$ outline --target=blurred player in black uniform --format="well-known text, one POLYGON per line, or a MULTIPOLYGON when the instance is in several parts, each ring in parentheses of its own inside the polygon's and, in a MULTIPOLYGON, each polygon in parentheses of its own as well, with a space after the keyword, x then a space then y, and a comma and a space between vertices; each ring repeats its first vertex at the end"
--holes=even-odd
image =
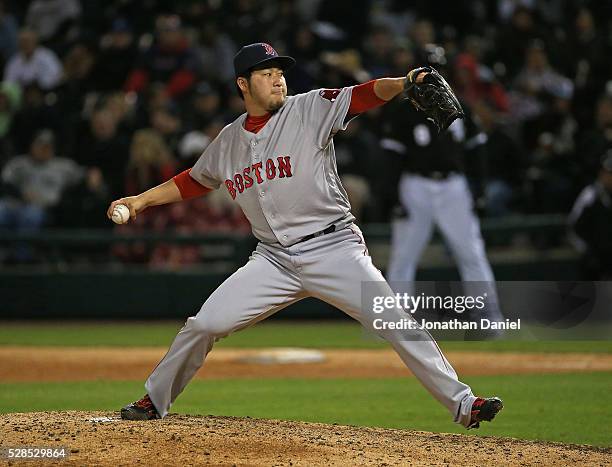
POLYGON ((424 114, 397 98, 383 109, 384 114, 381 145, 392 165, 399 167, 400 173, 398 193, 400 208, 393 222, 391 258, 386 277, 397 292, 414 293, 413 283, 421 254, 431 238, 434 226, 438 227, 457 264, 464 287, 464 295, 486 295, 487 306, 481 316, 472 315, 472 319, 484 317, 495 321, 503 319, 499 308, 493 273, 486 256, 473 196, 465 173, 466 167, 477 168, 486 156, 483 152, 487 138, 477 125, 469 108, 464 104, 465 118, 456 120, 447 131, 439 134, 434 124, 426 119, 424 114))
POLYGON ((612 276, 612 148, 602 157, 600 169, 596 181, 584 188, 576 200, 569 219, 575 236, 574 240, 578 250, 582 252, 584 278, 591 280, 610 280, 612 276))

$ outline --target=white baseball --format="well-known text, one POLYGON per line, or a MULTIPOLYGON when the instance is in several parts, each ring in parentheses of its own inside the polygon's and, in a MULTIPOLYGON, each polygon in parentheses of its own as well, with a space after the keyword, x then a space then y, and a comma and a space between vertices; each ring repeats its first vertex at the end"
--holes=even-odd
POLYGON ((130 213, 127 206, 123 204, 119 204, 114 207, 112 214, 112 221, 117 224, 122 224, 127 223, 130 217, 130 213))

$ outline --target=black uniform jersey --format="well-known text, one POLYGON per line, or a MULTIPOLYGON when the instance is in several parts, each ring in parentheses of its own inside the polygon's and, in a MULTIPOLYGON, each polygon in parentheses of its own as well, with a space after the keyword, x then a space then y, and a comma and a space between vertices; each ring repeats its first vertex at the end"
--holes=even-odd
POLYGON ((470 110, 462 103, 466 118, 456 120, 448 130, 439 134, 434 124, 425 117, 424 113, 417 110, 408 102, 397 99, 385 106, 381 139, 381 145, 383 149, 402 156, 401 170, 407 172, 436 178, 447 175, 451 172, 464 172, 468 163, 474 162, 465 159, 471 156, 470 151, 477 148, 486 142, 486 135, 482 133, 473 118, 470 110))

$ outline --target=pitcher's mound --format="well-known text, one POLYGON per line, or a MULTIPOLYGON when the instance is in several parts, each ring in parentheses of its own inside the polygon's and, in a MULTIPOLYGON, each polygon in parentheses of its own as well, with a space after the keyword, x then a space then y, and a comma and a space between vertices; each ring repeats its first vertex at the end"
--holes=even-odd
POLYGON ((203 465, 301 465, 305 466, 358 465, 612 465, 612 449, 498 438, 321 424, 300 422, 229 417, 170 415, 163 420, 144 422, 122 421, 116 412, 71 412, 14 413, 0 415, 0 447, 65 447, 68 458, 60 465, 203 465))
POLYGON ((279 364, 314 363, 325 362, 325 354, 321 351, 313 349, 295 348, 272 348, 253 352, 238 358, 237 361, 245 363, 251 363, 268 365, 279 364))

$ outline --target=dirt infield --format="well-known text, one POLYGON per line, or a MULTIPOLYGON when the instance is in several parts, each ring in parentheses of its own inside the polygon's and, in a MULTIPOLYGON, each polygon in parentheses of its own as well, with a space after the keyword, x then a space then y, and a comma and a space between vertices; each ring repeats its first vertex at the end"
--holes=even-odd
MULTIPOLYGON (((409 431, 230 417, 170 415, 163 420, 148 422, 121 421, 117 412, 73 412, 20 413, 0 415, 0 447, 29 446, 49 447, 65 446, 70 456, 60 465, 302 465, 307 466, 388 465, 612 465, 612 449, 500 438, 409 431)), ((0 381, 70 381, 104 379, 133 379, 144 380, 165 352, 166 348, 110 348, 10 347, 0 347, 0 381)), ((254 377, 345 378, 405 377, 411 375, 392 350, 325 350, 318 353, 321 361, 297 364, 252 363, 274 352, 269 349, 216 349, 196 377, 209 379, 254 377)), ((448 352, 448 358, 462 375, 612 371, 612 355, 571 353, 561 354, 527 353, 448 352)), ((40 460, 30 462, 14 461, 8 465, 40 465, 40 460)))
MULTIPOLYGON (((61 465, 260 465, 306 466, 355 465, 509 465, 612 465, 612 449, 498 438, 346 426, 259 419, 208 416, 202 417, 171 415, 162 420, 147 422, 129 422, 120 420, 116 412, 46 412, 0 415, 0 446, 65 446, 69 456, 61 465)), ((39 459, 29 464, 41 465, 39 459)))
MULTIPOLYGON (((111 380, 137 379, 144 380, 165 352, 166 348, 115 348, 6 347, 0 347, 0 381, 69 381, 102 379, 111 380)), ((266 377, 327 378, 368 378, 403 377, 411 375, 397 355, 391 349, 373 350, 322 350, 324 360, 316 363, 288 364, 277 363, 257 364, 249 361, 265 353, 266 349, 216 349, 209 357, 196 377, 205 379, 266 377)), ((540 353, 498 353, 492 354, 484 352, 448 352, 447 357, 461 375, 489 375, 594 371, 612 371, 612 354, 567 353, 562 354, 540 353)))

